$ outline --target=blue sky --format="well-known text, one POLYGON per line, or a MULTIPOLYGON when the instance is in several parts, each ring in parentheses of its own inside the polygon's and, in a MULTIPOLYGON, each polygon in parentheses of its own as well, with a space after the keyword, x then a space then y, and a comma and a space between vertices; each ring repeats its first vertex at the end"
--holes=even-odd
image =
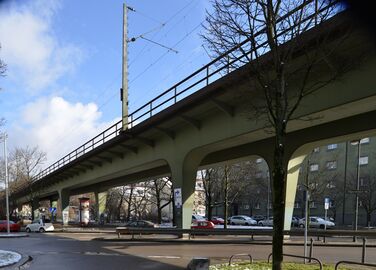
MULTIPOLYGON (((122 1, 54 0, 10 0, 0 2, 0 56, 8 65, 7 76, 0 79, 0 117, 7 119, 5 129, 9 134, 10 147, 18 146, 37 145, 48 154, 48 164, 61 157, 121 118, 121 104, 119 100, 119 90, 121 86, 122 26, 122 1)), ((148 38, 178 51, 178 54, 139 38, 128 46, 129 64, 129 100, 131 112, 209 61, 208 57, 202 47, 202 41, 198 34, 202 29, 201 25, 205 16, 205 9, 211 8, 208 0, 184 0, 174 1, 128 0, 127 5, 132 7, 137 11, 128 13, 129 37, 136 37, 143 34, 148 38)))

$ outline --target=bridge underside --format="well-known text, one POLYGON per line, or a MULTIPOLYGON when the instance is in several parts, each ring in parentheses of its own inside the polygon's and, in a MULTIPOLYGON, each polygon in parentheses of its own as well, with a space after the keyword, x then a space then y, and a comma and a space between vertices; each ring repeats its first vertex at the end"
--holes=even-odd
MULTIPOLYGON (((266 115, 258 116, 254 110, 254 105, 264 102, 249 71, 249 66, 244 66, 207 86, 118 136, 36 182, 33 188, 38 190, 38 198, 43 198, 58 194, 61 209, 66 209, 69 205, 69 196, 89 192, 101 193, 112 187, 129 184, 167 175, 172 177, 174 188, 182 187, 183 205, 175 214, 181 228, 190 228, 195 183, 197 170, 209 167, 219 163, 245 159, 251 156, 260 156, 269 164, 269 171, 273 169, 274 134, 268 123, 266 115)), ((337 47, 331 59, 322 59, 319 69, 315 70, 311 80, 326 78, 328 73, 344 65, 353 64, 353 68, 331 83, 324 85, 312 94, 303 99, 299 108, 293 118, 288 124, 288 133, 286 154, 289 158, 285 165, 288 169, 286 199, 285 229, 289 229, 295 197, 299 169, 306 155, 316 146, 355 139, 375 135, 376 122, 369 119, 376 119, 376 61, 373 45, 362 32, 354 30, 349 38, 338 45, 335 40, 329 45, 337 47)), ((28 201, 27 190, 17 195, 20 203, 28 201)), ((296 66, 301 65, 302 56, 296 56, 296 66)), ((343 25, 337 21, 334 26, 342 29, 343 25)), ((347 18, 336 18, 343 21, 346 26, 347 18)), ((320 33, 311 32, 308 36, 314 36, 320 33)), ((295 86, 300 78, 294 78, 295 86)))

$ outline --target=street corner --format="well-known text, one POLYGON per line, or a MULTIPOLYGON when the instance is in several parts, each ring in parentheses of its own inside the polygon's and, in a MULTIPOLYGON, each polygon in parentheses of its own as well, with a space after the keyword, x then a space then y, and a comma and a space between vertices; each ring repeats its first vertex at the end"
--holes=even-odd
POLYGON ((0 250, 0 267, 4 267, 12 265, 17 263, 22 259, 22 255, 16 252, 4 250, 0 250))

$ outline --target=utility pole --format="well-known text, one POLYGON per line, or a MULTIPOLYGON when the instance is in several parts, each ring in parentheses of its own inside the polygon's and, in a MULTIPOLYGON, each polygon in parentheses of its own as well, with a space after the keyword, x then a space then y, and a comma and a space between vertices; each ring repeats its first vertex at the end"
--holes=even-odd
POLYGON ((128 128, 128 71, 127 50, 127 7, 125 3, 123 5, 123 33, 122 42, 123 46, 122 65, 122 87, 121 91, 122 111, 122 122, 123 130, 127 130, 128 128))
POLYGON ((345 219, 346 203, 347 183, 347 171, 348 153, 348 142, 345 142, 345 153, 344 170, 344 182, 343 199, 343 203, 342 220, 342 225, 345 225, 345 219))
POLYGON ((7 150, 7 135, 4 131, 3 135, 4 145, 4 153, 5 171, 5 182, 6 200, 6 210, 7 228, 7 232, 9 235, 10 231, 10 226, 9 221, 10 223, 9 216, 9 192, 8 173, 8 169, 7 150))
MULTIPOLYGON (((357 145, 357 168, 356 172, 357 177, 356 190, 355 209, 355 213, 354 230, 357 231, 358 229, 358 220, 359 202, 359 196, 360 178, 360 149, 361 139, 359 139, 351 142, 352 145, 357 145)), ((353 238, 354 243, 357 239, 355 235, 353 238)))
MULTIPOLYGON (((309 178, 310 160, 310 156, 312 152, 311 151, 307 157, 306 175, 305 178, 305 215, 304 234, 304 257, 306 257, 308 256, 308 241, 307 243, 308 237, 309 217, 309 201, 310 197, 309 190, 309 178)), ((304 263, 307 263, 307 259, 305 258, 304 259, 304 263)))

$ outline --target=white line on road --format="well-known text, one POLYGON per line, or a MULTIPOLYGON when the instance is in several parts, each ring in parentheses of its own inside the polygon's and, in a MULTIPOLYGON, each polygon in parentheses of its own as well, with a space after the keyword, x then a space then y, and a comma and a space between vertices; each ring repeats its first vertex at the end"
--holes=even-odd
POLYGON ((146 257, 151 258, 159 258, 174 259, 179 259, 182 257, 176 256, 171 256, 155 255, 150 255, 146 257))

